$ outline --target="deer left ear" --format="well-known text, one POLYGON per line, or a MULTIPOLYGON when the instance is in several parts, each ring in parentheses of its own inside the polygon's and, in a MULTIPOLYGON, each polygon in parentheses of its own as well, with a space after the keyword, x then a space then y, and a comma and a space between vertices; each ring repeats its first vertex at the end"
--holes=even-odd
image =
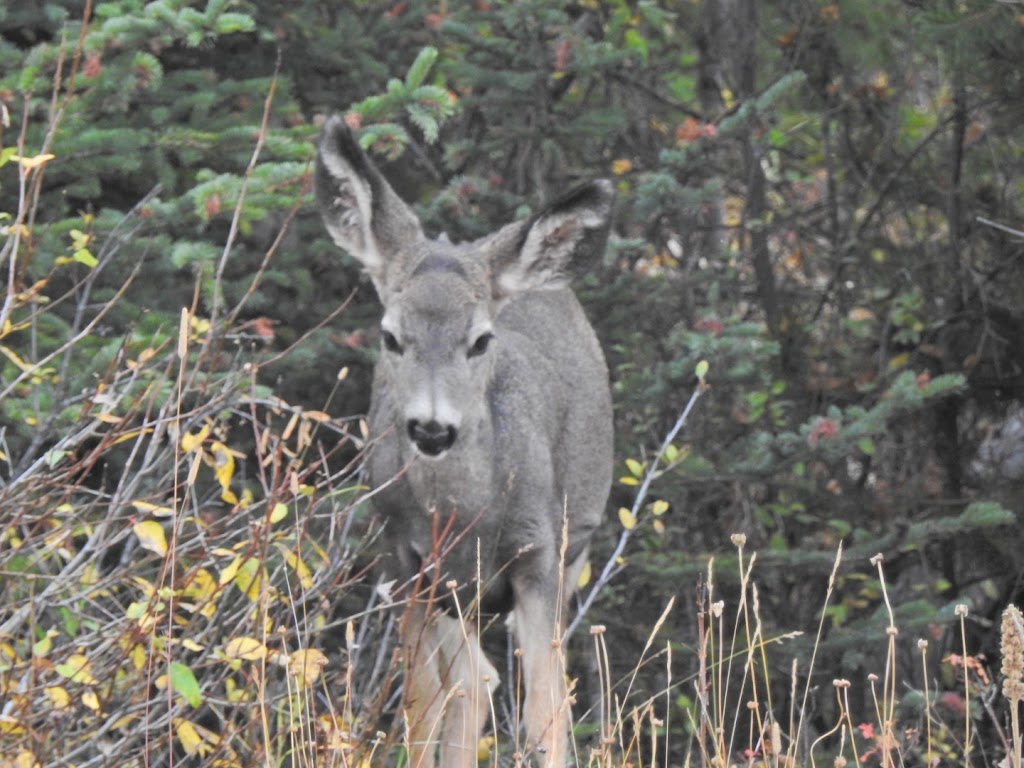
POLYGON ((597 180, 574 190, 534 217, 515 226, 519 229, 518 242, 510 248, 498 249, 492 258, 494 298, 505 298, 519 292, 533 290, 550 290, 566 287, 574 275, 582 272, 602 254, 609 230, 614 197, 613 186, 608 180, 597 180))

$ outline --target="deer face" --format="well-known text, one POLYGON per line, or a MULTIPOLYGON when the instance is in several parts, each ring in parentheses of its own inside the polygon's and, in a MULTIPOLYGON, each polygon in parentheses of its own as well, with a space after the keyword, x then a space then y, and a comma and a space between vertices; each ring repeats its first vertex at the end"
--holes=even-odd
POLYGON ((470 433, 486 414, 486 392, 493 368, 494 307, 489 286, 477 274, 472 263, 442 252, 427 255, 396 287, 385 292, 385 313, 381 323, 381 365, 399 421, 395 426, 408 437, 417 452, 424 457, 438 458, 457 447, 466 432, 470 433))

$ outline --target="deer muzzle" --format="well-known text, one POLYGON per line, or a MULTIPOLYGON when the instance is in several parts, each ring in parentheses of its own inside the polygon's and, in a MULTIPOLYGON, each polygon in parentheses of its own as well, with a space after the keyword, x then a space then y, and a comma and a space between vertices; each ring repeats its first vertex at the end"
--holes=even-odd
POLYGON ((432 457, 437 457, 452 447, 457 437, 457 429, 451 425, 444 425, 435 420, 431 420, 424 423, 416 419, 410 419, 407 423, 407 433, 416 447, 422 454, 432 457))

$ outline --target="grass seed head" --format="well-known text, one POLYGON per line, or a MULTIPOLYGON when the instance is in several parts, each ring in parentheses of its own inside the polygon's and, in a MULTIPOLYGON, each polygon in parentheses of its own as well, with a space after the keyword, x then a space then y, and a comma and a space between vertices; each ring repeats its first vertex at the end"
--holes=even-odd
POLYGON ((1024 700, 1024 643, 1021 636, 1021 629, 1024 625, 1024 618, 1019 610, 1011 604, 1003 611, 1001 630, 1002 673, 1004 676, 1003 693, 1006 698, 1015 703, 1024 700))

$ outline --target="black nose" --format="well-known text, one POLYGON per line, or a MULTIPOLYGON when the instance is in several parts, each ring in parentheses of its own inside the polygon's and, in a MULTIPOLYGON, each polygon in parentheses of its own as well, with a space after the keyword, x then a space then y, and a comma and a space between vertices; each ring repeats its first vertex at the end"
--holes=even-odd
POLYGON ((454 426, 444 425, 432 420, 424 424, 412 418, 407 424, 407 430, 410 438, 421 452, 429 456, 437 456, 450 448, 454 443, 458 432, 454 426))

